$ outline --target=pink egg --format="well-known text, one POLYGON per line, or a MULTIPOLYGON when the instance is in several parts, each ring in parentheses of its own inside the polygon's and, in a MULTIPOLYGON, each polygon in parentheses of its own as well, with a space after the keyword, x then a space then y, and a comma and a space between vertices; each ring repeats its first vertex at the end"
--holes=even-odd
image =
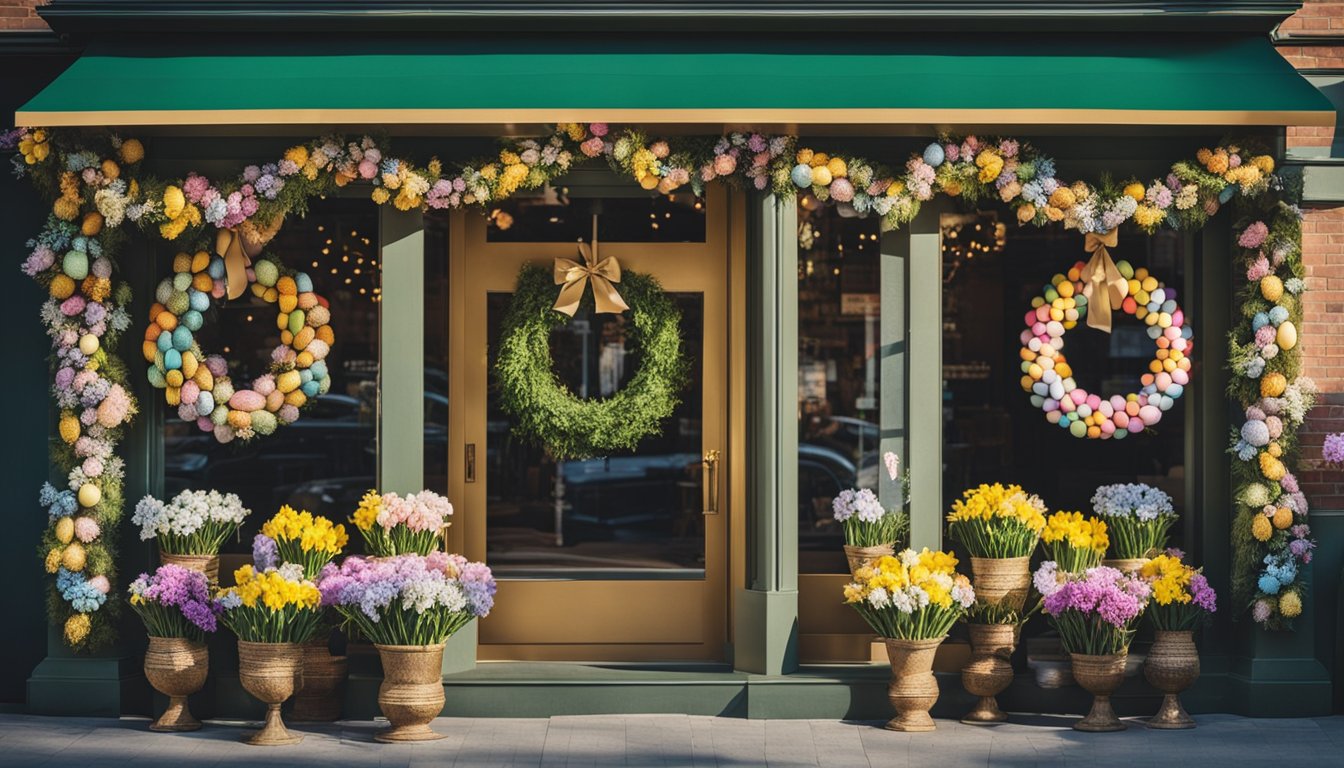
POLYGON ((223 357, 218 355, 211 355, 206 358, 205 364, 215 378, 224 376, 227 372, 227 363, 223 357))
POLYGON ((1115 412, 1109 401, 1102 401, 1095 410, 1107 419, 1111 419, 1115 412))
POLYGON ((1172 315, 1172 327, 1176 327, 1178 328, 1183 325, 1184 317, 1182 309, 1177 309, 1172 315))
POLYGON ((1121 412, 1125 411, 1126 401, 1122 396, 1117 395, 1113 395, 1109 400, 1110 405, 1115 412, 1121 412))
POLYGON ((1189 381, 1189 375, 1187 371, 1179 368, 1171 373, 1172 381, 1183 386, 1187 385, 1189 381))
POLYGON ((265 406, 265 396, 255 391, 245 389, 234 392, 228 403, 229 407, 235 410, 248 412, 260 410, 265 406))
POLYGON ((1156 387, 1159 392, 1165 391, 1172 383, 1172 378, 1170 374, 1164 371, 1160 373, 1156 374, 1155 381, 1156 387))
POLYGON ((1066 413, 1071 413, 1077 408, 1071 396, 1065 396, 1060 402, 1060 410, 1066 413))
POLYGON ((1025 315, 1025 324, 1029 327, 1033 326, 1038 320, 1037 314, 1036 310, 1030 310, 1025 315))
POLYGON ((221 281, 215 281, 210 292, 213 298, 218 299, 223 298, 226 293, 226 285, 221 281))
POLYGON ((1023 346, 1026 346, 1030 340, 1033 336, 1033 335, 1030 329, 1026 329, 1021 332, 1019 336, 1020 342, 1023 346))
POLYGON ((1127 428, 1130 433, 1137 433, 1142 432, 1145 427, 1144 423, 1141 419, 1135 418, 1130 420, 1127 428))
POLYGON ((258 393, 264 396, 268 396, 271 392, 275 391, 275 378, 270 374, 266 374, 254 380, 252 388, 258 393))
POLYGON ((1140 408, 1139 417, 1144 424, 1150 426, 1157 424, 1161 419, 1161 411, 1156 405, 1145 405, 1140 408))
POLYGON ((1184 352, 1188 349, 1189 345, 1187 340, 1183 338, 1177 338, 1171 342, 1171 348, 1177 351, 1184 352))
POLYGON ((1122 410, 1116 412, 1112 418, 1113 423, 1117 428, 1126 429, 1130 421, 1128 414, 1122 410))
POLYGON ((1060 406, 1060 402, 1051 398, 1047 398, 1042 405, 1042 409, 1047 413, 1053 412, 1059 410, 1060 406))
POLYGON ((1163 330, 1163 335, 1170 340, 1175 340, 1181 337, 1180 329, 1175 327, 1169 327, 1163 330))
POLYGON ((1110 420, 1103 420, 1099 426, 1101 432, 1104 436, 1108 436, 1114 433, 1116 429, 1116 425, 1110 420))
POLYGON ((1046 324, 1038 321, 1032 324, 1031 329, 1032 334, 1038 337, 1046 333, 1046 324))
POLYGON ((1088 394, 1083 388, 1076 388, 1070 392, 1069 395, 1075 405, 1080 405, 1086 403, 1088 399, 1088 394))
POLYGON ((1062 417, 1062 414, 1058 411, 1053 411, 1046 413, 1046 420, 1051 424, 1058 424, 1062 417))
POLYGON ((1050 321, 1050 308, 1048 305, 1044 305, 1036 309, 1036 320, 1044 323, 1050 321))
POLYGON ((208 416, 201 416, 196 419, 196 425, 201 431, 208 432, 212 432, 214 428, 214 424, 208 416))
POLYGON ((199 396, 200 392, 199 385, 193 380, 186 380, 181 387, 180 396, 181 402, 187 404, 195 404, 199 396))
POLYGON ((1088 395, 1086 402, 1093 411, 1099 410, 1102 402, 1100 397, 1094 394, 1092 395, 1088 395))
POLYGON ((246 273, 247 279, 250 284, 256 282, 256 276, 255 271, 253 267, 246 267, 246 273))

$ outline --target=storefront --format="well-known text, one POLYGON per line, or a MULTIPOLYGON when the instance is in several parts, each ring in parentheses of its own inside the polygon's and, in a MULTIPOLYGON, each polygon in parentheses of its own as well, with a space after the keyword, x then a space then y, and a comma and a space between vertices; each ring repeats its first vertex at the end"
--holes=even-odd
MULTIPOLYGON (((885 652, 841 596, 850 575, 830 501, 847 487, 868 488, 898 507, 907 481, 911 545, 944 548, 948 505, 979 482, 1019 482, 1058 510, 1086 510, 1098 485, 1140 482, 1165 490, 1181 517, 1169 540, 1201 565, 1222 598, 1214 623, 1199 635, 1202 678, 1183 698, 1191 711, 1276 715, 1328 713, 1332 687, 1315 627, 1335 609, 1309 601, 1291 631, 1263 629, 1233 596, 1241 482, 1226 449, 1246 409, 1225 394, 1238 369, 1221 340, 1242 327, 1244 236, 1255 212, 1233 197, 1295 202, 1290 174, 1269 178, 1287 126, 1333 124, 1334 108, 1275 53, 1266 35, 1293 3, 1136 4, 1123 12, 1049 3, 830 5, 824 10, 736 3, 693 18, 678 2, 616 14, 599 5, 553 10, 502 6, 480 15, 450 2, 387 10, 338 3, 322 14, 279 2, 259 21, 227 1, 178 10, 56 0, 42 14, 69 42, 70 66, 14 98, 17 123, 113 153, 129 138, 143 144, 143 162, 120 157, 148 189, 181 183, 178 216, 127 230, 116 267, 134 291, 122 355, 139 412, 115 450, 125 461, 124 514, 116 557, 121 587, 156 556, 128 522, 136 498, 209 488, 238 494, 256 517, 225 550, 223 573, 246 560, 256 523, 285 503, 345 522, 367 489, 439 491, 455 504, 447 548, 488 563, 501 583, 492 614, 451 639, 443 667, 449 714, 516 716, 615 711, 824 718, 878 717, 887 713, 885 652), (322 394, 272 433, 183 411, 144 375, 139 336, 165 277, 188 273, 194 252, 225 254, 238 221, 215 227, 190 176, 249 187, 262 211, 287 214, 265 249, 252 255, 304 273, 331 318, 322 394), (1111 258, 1157 275, 1200 342, 1176 389, 1167 381, 1127 440, 1112 439, 1090 415, 1070 434, 1048 394, 1023 392, 1022 313, 1062 296, 1056 276, 1092 257, 1053 192, 1077 179, 1117 204, 1111 258), (525 405, 554 395, 517 384, 529 361, 507 343, 526 265, 542 267, 549 292, 586 263, 594 265, 574 295, 623 294, 633 313, 598 312, 589 298, 547 335, 554 372, 578 401, 631 397, 584 422, 539 424, 525 405), (1207 222, 1177 212, 1177 163, 1220 179, 1196 151, 1230 145, 1266 176, 1227 182, 1227 199, 1193 197, 1207 222), (660 380, 643 285, 629 275, 653 275, 681 335, 680 358, 660 380), (1030 173, 974 202, 943 171, 969 150, 960 167, 992 185, 1005 163, 1056 183, 1024 192, 1030 173), (602 260, 614 260, 627 279, 600 282, 602 260), (883 467, 885 454, 902 457, 902 475, 883 467)), ((139 666, 144 632, 133 620, 108 620, 117 638, 97 653, 74 652, 56 628, 26 683, 26 708, 41 712, 116 714, 151 709, 139 666)), ((275 309, 258 294, 208 306, 194 342, 226 358, 234 381, 253 380, 275 363, 275 309)), ((1106 393, 1136 391, 1156 338, 1118 306, 1110 336, 1079 324, 1069 355, 1080 385, 1106 393)), ((1039 686, 1053 651, 1039 619, 1025 630, 1004 709, 1077 713, 1088 700, 1080 688, 1039 686)), ((11 285, 23 399, 50 402, 34 291, 11 285)), ((197 714, 231 716, 255 711, 222 640, 197 714)), ((373 654, 352 645, 345 714, 372 717, 380 672, 373 654)), ((944 717, 970 707, 956 676, 970 652, 957 631, 938 655, 944 717)), ((15 584, 36 595, 46 579, 29 555, 46 520, 5 540, 15 584)), ((4 218, 3 236, 16 247, 41 229, 47 197, 4 218)), ((42 470, 22 457, 8 476, 13 509, 28 510, 42 470)), ((15 437, 29 455, 60 429, 57 408, 44 420, 26 414, 15 437)), ((1151 713, 1161 696, 1136 676, 1115 697, 1121 713, 1151 713)))

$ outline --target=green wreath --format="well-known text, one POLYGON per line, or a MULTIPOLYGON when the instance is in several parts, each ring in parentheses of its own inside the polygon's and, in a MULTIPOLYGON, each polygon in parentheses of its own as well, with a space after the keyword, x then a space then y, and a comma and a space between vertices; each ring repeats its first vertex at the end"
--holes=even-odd
MULTIPOLYGON (((642 438, 660 433, 662 421, 670 416, 679 402, 678 392, 686 385, 688 367, 680 337, 680 311, 652 276, 624 270, 618 288, 632 312, 632 340, 641 352, 641 365, 626 387, 603 399, 579 399, 561 382, 553 370, 549 344, 551 331, 569 319, 553 309, 557 290, 549 270, 526 264, 519 273, 516 290, 503 323, 499 353, 495 366, 503 410, 515 418, 514 433, 539 442, 557 459, 582 459, 635 448, 642 438)), ((591 291, 586 291, 581 305, 592 306, 591 291)))

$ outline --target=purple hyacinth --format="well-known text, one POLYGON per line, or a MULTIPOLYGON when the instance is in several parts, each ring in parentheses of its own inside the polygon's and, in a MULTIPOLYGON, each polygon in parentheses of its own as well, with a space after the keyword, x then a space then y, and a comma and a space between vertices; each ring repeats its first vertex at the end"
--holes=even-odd
POLYGON ((254 538, 252 546, 254 568, 261 572, 280 566, 280 561, 277 544, 274 539, 259 533, 254 538))

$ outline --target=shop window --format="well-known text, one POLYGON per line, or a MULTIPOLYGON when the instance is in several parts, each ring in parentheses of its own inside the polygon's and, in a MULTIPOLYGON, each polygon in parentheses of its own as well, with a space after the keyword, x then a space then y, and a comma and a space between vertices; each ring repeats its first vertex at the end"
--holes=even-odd
MULTIPOLYGON (((994 214, 943 217, 943 509, 967 488, 991 482, 1017 483, 1042 497, 1051 509, 1090 512, 1092 492, 1103 483, 1140 482, 1161 488, 1171 496, 1178 512, 1185 513, 1186 424, 1192 398, 1187 395, 1151 429, 1123 440, 1078 439, 1048 420, 1021 389, 1020 333, 1024 314, 1052 277, 1087 259, 1081 235, 1054 227, 1040 229, 1000 223, 994 214)), ((1081 323, 1066 334, 1066 353, 1078 385, 1093 393, 1122 394, 1136 390, 1155 349, 1142 322, 1117 310, 1110 335, 1081 323)), ((1178 233, 1165 232, 1150 236, 1122 229, 1112 258, 1147 268, 1177 294, 1188 310, 1187 241, 1178 233)), ((1172 531, 1172 545, 1179 545, 1180 527, 1172 531)))
POLYGON ((545 243, 586 241, 592 238, 594 216, 598 216, 598 240, 606 242, 644 242, 653 243, 704 242, 706 237, 705 207, 701 199, 690 193, 625 197, 570 197, 565 188, 547 188, 543 196, 519 197, 500 202, 489 214, 487 242, 545 243))
POLYGON ((880 236, 878 219, 844 217, 832 206, 824 206, 806 195, 798 207, 798 419, 798 473, 799 569, 801 573, 847 573, 843 552, 844 530, 833 518, 831 502, 844 488, 878 488, 879 447, 880 367, 880 236))
MULTIPOLYGON (((225 552, 249 552, 251 537, 265 520, 285 503, 343 522, 355 508, 363 492, 377 485, 376 399, 379 364, 379 311, 381 295, 377 211, 365 201, 327 199, 313 202, 306 218, 291 217, 266 250, 288 267, 311 275, 316 292, 329 300, 336 341, 326 361, 333 382, 329 392, 306 406, 299 420, 263 438, 221 444, 191 423, 183 423, 170 408, 164 427, 164 491, 169 497, 184 489, 217 489, 238 494, 253 513, 238 540, 226 544, 225 552)), ((234 381, 245 385, 268 370, 270 352, 279 342, 274 306, 249 297, 215 304, 197 337, 203 349, 226 357, 234 381)))

